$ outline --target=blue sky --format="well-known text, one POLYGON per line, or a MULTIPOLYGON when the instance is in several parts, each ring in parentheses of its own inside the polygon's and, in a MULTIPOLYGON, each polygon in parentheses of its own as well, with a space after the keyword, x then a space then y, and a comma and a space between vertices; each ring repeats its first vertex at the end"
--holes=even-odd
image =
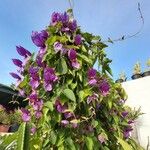
MULTIPOLYGON (((148 58, 150 58, 150 10, 149 8, 150 4, 150 0, 143 0, 139 1, 135 0, 96 0, 74 0, 74 14, 82 30, 90 32, 94 34, 99 35, 105 40, 109 37, 113 38, 117 38, 123 35, 127 35, 136 32, 140 27, 141 23, 139 15, 137 9, 137 3, 140 2, 141 3, 141 7, 145 21, 145 25, 141 33, 137 36, 128 40, 121 42, 110 44, 106 51, 108 55, 113 61, 111 65, 115 79, 117 78, 119 73, 124 70, 126 73, 129 79, 132 74, 132 69, 136 61, 140 61, 142 66, 143 71, 145 68, 145 63, 148 58)), ((69 5, 67 0, 26 0, 1 0, 0 3, 0 69, 0 83, 7 84, 11 84, 14 80, 10 77, 9 72, 16 70, 15 66, 11 63, 11 58, 19 58, 15 48, 16 45, 21 45, 33 52, 38 50, 37 49, 32 42, 30 37, 32 30, 41 30, 45 28, 49 23, 52 12, 57 11, 62 12, 69 8, 69 5)))

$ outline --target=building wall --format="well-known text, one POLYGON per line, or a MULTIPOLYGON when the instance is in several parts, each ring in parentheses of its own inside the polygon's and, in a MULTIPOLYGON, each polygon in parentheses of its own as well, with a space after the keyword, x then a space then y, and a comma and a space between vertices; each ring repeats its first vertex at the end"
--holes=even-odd
POLYGON ((137 108, 141 107, 141 111, 146 114, 144 114, 138 119, 136 124, 138 135, 138 139, 141 145, 142 146, 146 148, 148 141, 148 135, 150 138, 150 76, 146 77, 145 77, 138 79, 129 81, 122 83, 123 88, 124 88, 128 95, 128 99, 126 103, 133 108, 137 108))

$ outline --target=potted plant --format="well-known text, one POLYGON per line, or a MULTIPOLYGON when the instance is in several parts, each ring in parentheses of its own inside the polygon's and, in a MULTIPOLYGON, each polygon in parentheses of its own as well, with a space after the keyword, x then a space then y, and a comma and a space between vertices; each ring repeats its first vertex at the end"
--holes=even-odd
POLYGON ((14 132, 18 130, 19 126, 21 123, 21 114, 19 110, 15 110, 9 113, 10 125, 9 132, 14 132))
POLYGON ((5 108, 1 105, 0 106, 0 132, 8 132, 10 126, 10 122, 8 113, 7 113, 5 108))
POLYGON ((143 77, 148 76, 150 76, 150 57, 146 63, 147 67, 146 71, 142 74, 143 77))
POLYGON ((137 62, 134 67, 133 72, 133 74, 131 78, 134 80, 135 79, 141 78, 142 77, 141 70, 141 66, 139 62, 137 62))
POLYGON ((121 72, 119 75, 119 77, 116 81, 116 83, 120 83, 125 82, 127 78, 125 72, 121 72))

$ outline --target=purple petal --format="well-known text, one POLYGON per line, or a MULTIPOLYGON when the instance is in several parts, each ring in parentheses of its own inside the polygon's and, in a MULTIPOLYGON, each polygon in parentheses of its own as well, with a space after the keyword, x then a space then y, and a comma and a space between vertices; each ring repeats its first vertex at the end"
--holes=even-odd
POLYGON ((47 91, 52 91, 52 84, 48 83, 45 83, 44 81, 44 89, 47 91))
POLYGON ((69 17, 67 13, 65 11, 64 14, 61 14, 60 18, 63 24, 65 24, 69 22, 69 17))
POLYGON ((76 60, 77 56, 76 51, 73 49, 72 49, 68 51, 68 56, 71 61, 76 60))
POLYGON ((73 68, 78 69, 80 68, 80 63, 79 65, 78 61, 72 61, 71 64, 73 68))
POLYGON ((73 33, 77 28, 77 24, 76 20, 73 20, 73 21, 69 23, 69 28, 73 33))
POLYGON ((38 80, 31 79, 30 82, 31 87, 34 89, 36 89, 39 85, 40 84, 38 80))
POLYGON ((123 115, 121 116, 125 118, 128 114, 128 113, 129 112, 125 111, 121 113, 123 115))
POLYGON ((81 43, 81 35, 77 34, 79 35, 76 35, 75 39, 75 43, 76 45, 80 45, 81 43))
POLYGON ((21 80, 21 78, 18 74, 11 72, 10 75, 14 78, 20 80, 21 80))
POLYGON ((38 111, 35 112, 35 117, 38 119, 42 116, 42 112, 38 111))
POLYGON ((105 80, 104 80, 100 83, 99 87, 100 91, 101 92, 103 96, 105 96, 109 93, 110 87, 107 81, 105 80))
POLYGON ((65 118, 67 119, 73 116, 73 113, 69 112, 65 112, 67 113, 64 113, 65 118))
POLYGON ((61 14, 59 13, 54 12, 52 15, 52 24, 54 24, 61 20, 61 14))
POLYGON ((92 68, 91 67, 88 71, 88 78, 95 78, 96 76, 97 70, 96 70, 92 68))
POLYGON ((100 134, 99 136, 98 134, 98 139, 102 145, 103 142, 104 144, 106 140, 104 136, 100 134))
POLYGON ((55 42, 54 45, 54 49, 56 53, 63 50, 63 45, 59 42, 55 42))
POLYGON ((16 66, 21 67, 22 67, 22 61, 18 59, 12 59, 13 62, 16 66))
POLYGON ((69 123, 69 121, 67 120, 61 120, 61 124, 64 126, 68 125, 69 123))
POLYGON ((31 133, 34 134, 36 131, 36 127, 32 127, 31 129, 31 133))
POLYGON ((45 41, 46 41, 48 37, 48 33, 44 30, 40 31, 42 32, 38 32, 34 31, 36 32, 33 31, 31 37, 32 40, 35 45, 39 47, 44 48, 45 46, 45 41))
POLYGON ((22 56, 26 57, 31 56, 31 53, 27 50, 21 46, 16 46, 16 49, 19 55, 20 54, 22 56))
POLYGON ((21 109, 22 113, 22 118, 24 122, 26 122, 30 121, 31 118, 30 113, 29 111, 23 108, 21 109))
POLYGON ((92 86, 97 84, 97 80, 96 79, 92 79, 88 81, 89 85, 93 85, 92 86))

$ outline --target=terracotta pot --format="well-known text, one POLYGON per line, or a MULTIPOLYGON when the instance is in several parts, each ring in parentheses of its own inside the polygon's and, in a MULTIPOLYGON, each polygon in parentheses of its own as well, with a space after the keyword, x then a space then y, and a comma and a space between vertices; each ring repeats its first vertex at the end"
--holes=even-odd
POLYGON ((141 78, 143 76, 140 74, 134 74, 134 76, 133 74, 131 78, 134 80, 135 79, 141 78))
POLYGON ((150 71, 147 71, 142 74, 143 77, 148 76, 150 76, 150 71))
POLYGON ((9 129, 9 125, 6 125, 0 124, 0 132, 8 132, 9 129))

